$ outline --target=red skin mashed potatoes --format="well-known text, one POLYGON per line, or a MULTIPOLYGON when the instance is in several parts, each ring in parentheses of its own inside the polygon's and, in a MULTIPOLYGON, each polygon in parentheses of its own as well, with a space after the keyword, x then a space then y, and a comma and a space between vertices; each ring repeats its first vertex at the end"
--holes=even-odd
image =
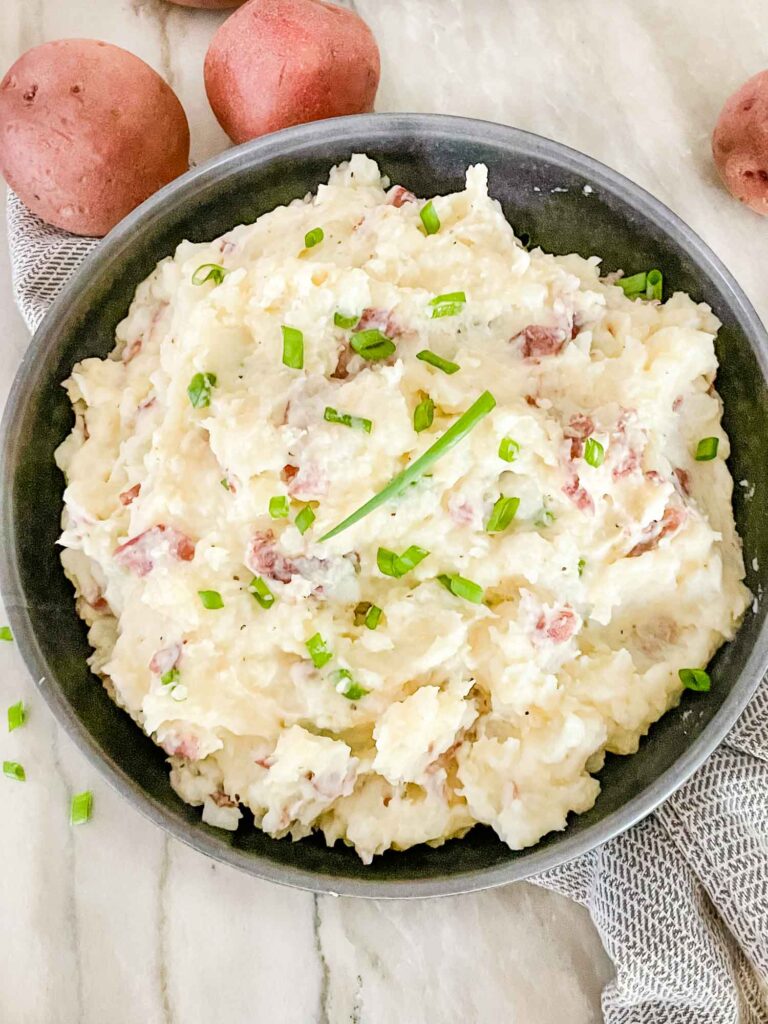
POLYGON ((725 186, 733 196, 761 215, 768 215, 768 70, 754 75, 737 90, 725 103, 713 132, 712 143, 714 159, 725 186))

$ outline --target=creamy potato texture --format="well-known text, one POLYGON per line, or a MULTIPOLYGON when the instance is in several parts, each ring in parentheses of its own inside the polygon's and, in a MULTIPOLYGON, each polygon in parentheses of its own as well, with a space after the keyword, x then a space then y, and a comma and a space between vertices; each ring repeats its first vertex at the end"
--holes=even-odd
POLYGON ((138 289, 111 356, 78 363, 67 383, 77 423, 57 455, 67 480, 61 556, 93 645, 92 664, 115 699, 170 756, 172 785, 213 824, 236 828, 244 805, 270 835, 300 838, 315 830, 352 845, 365 861, 388 849, 443 841, 485 822, 512 848, 524 848, 594 804, 604 751, 631 754, 650 725, 681 698, 680 668, 704 668, 714 651, 733 634, 749 599, 730 503, 732 485, 715 379, 717 321, 708 307, 677 293, 664 302, 629 297, 600 272, 599 260, 526 251, 488 193, 485 167, 469 168, 465 191, 432 200, 439 228, 421 200, 382 179, 375 163, 360 154, 331 172, 329 185, 209 244, 182 243, 138 289), (320 539, 435 442, 487 390, 496 407, 403 493, 328 541, 320 539), (379 548, 401 555, 414 545, 429 554, 394 577, 381 572, 379 548), (378 360, 357 354, 363 330, 392 341, 378 360), (515 515, 500 531, 487 529, 502 495, 515 515), (707 437, 720 442, 714 459, 696 461, 697 443, 707 437), (440 576, 469 580, 472 600, 442 584, 440 576))

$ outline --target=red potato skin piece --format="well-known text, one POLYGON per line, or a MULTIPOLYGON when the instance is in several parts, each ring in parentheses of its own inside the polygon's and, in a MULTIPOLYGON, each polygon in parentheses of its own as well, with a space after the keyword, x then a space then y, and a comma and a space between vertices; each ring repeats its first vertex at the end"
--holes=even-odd
POLYGON ((192 561, 195 553, 195 544, 189 537, 174 528, 162 524, 158 524, 120 545, 114 552, 114 560, 124 568, 140 577, 147 575, 154 567, 154 561, 150 552, 150 548, 164 539, 168 544, 170 556, 182 561, 192 561))
POLYGON ((243 4, 246 0, 168 0, 168 2, 185 7, 206 10, 213 10, 217 11, 234 8, 243 4))
POLYGON ((714 161, 725 186, 732 195, 760 215, 768 216, 768 69, 751 77, 725 102, 713 132, 712 147, 714 161))
POLYGON ((371 111, 380 79, 380 59, 377 44, 368 26, 356 13, 322 0, 249 0, 219 28, 208 49, 204 68, 206 93, 217 120, 233 142, 240 143, 279 129, 316 120, 371 111))
POLYGON ((102 236, 145 199, 188 169, 190 137, 186 116, 173 90, 149 65, 122 48, 96 40, 66 39, 42 44, 26 52, 14 63, 0 83, 0 172, 25 205, 46 222, 81 236, 102 236))

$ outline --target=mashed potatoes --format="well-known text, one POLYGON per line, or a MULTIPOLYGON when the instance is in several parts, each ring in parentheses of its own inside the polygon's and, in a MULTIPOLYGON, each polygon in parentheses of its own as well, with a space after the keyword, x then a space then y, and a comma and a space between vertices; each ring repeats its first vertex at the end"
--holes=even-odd
POLYGON ((600 274, 598 260, 525 251, 487 190, 484 166, 468 169, 466 191, 425 202, 382 179, 375 163, 360 155, 331 172, 329 185, 209 244, 184 243, 139 287, 110 359, 84 359, 66 383, 76 414, 75 428, 57 454, 67 479, 61 556, 93 645, 92 664, 115 699, 170 756, 172 785, 211 824, 235 829, 244 806, 270 835, 300 838, 315 830, 353 845, 365 862, 386 849, 441 842, 484 822, 513 848, 526 847, 594 804, 604 751, 631 754, 650 725, 681 698, 680 669, 702 669, 718 646, 732 636, 749 599, 730 504, 732 484, 714 379, 716 317, 682 293, 661 302, 631 297, 600 274), (435 443, 487 390, 496 401, 456 445, 392 498, 328 540, 322 538, 435 443))

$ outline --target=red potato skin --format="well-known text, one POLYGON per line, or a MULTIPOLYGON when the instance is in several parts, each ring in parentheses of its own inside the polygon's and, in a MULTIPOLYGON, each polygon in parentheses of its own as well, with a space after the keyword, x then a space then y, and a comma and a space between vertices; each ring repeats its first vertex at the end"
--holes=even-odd
POLYGON ((167 83, 142 60, 121 48, 96 40, 72 39, 47 43, 29 50, 17 60, 0 83, 0 170, 11 188, 32 211, 47 222, 78 235, 101 236, 150 195, 188 169, 190 137, 187 120, 181 104, 167 83))
POLYGON ((306 122, 372 110, 380 75, 380 59, 377 44, 367 24, 355 13, 323 0, 250 0, 221 25, 210 44, 205 61, 205 84, 209 102, 221 126, 233 142, 240 143, 273 131, 306 122))
POLYGON ((219 10, 230 9, 240 5, 246 0, 170 0, 168 1, 180 6, 209 10, 219 10))
POLYGON ((713 133, 712 144, 715 163, 726 187, 733 196, 761 215, 768 216, 768 71, 763 71, 752 77, 726 101, 713 133))

